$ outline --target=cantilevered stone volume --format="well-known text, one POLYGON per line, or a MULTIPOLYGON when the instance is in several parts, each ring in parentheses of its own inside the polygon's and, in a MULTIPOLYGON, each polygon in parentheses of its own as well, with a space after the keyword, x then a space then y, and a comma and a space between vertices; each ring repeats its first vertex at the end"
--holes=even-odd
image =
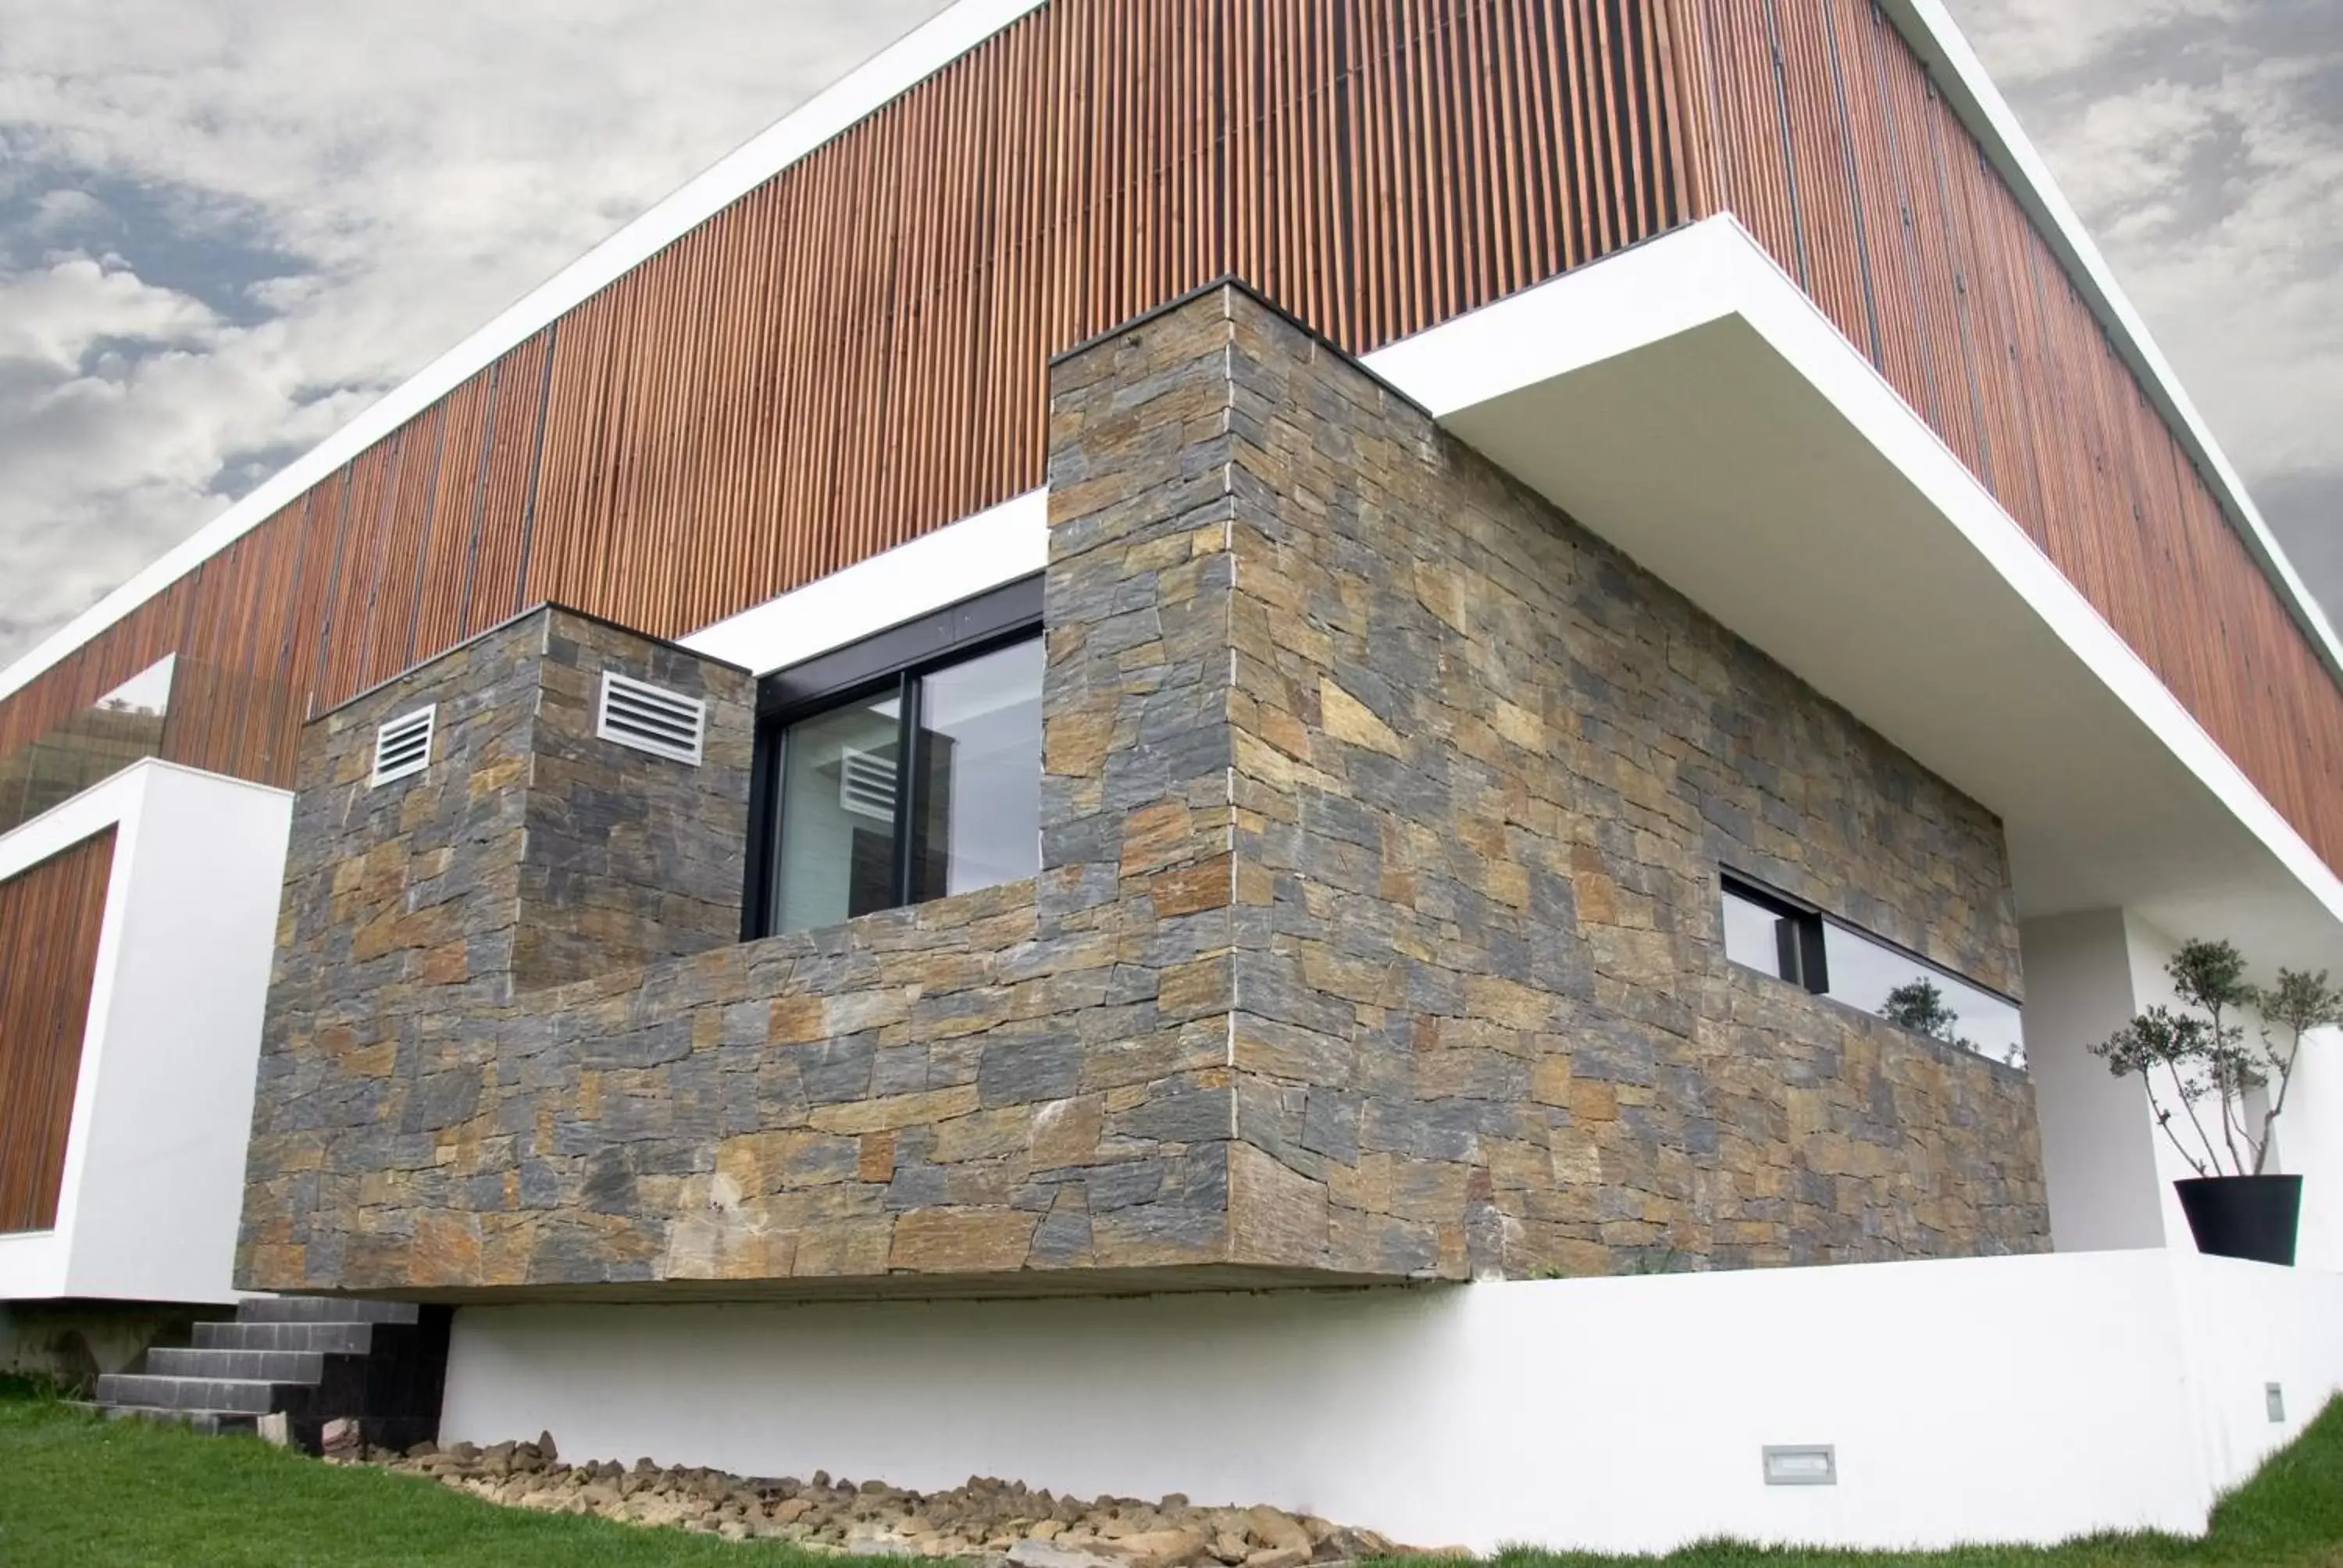
POLYGON ((1731 1267, 2040 1250, 2048 1234, 2031 1087, 2023 1073, 1725 963, 1715 890, 1720 864, 1851 909, 1872 929, 1980 983, 2015 993, 2019 965, 2006 853, 1995 819, 1463 447, 1362 369, 1233 284, 1197 294, 1061 359, 1052 376, 1040 877, 772 940, 738 943, 753 694, 739 671, 554 608, 522 618, 309 726, 263 1060, 238 1274, 247 1288, 488 1295, 1087 1290, 1731 1267), (707 760, 698 768, 596 740, 589 709, 604 668, 707 699, 707 760), (439 751, 423 775, 368 788, 377 725, 436 700, 439 751))

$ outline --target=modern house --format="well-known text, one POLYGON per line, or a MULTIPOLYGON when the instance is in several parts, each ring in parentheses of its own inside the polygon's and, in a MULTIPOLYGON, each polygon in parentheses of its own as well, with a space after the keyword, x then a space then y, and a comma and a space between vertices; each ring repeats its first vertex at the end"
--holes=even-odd
POLYGON ((2087 1050, 2163 990, 2179 939, 2231 937, 2264 964, 2343 968, 2343 648, 1936 0, 962 0, 569 268, 0 677, 0 785, 28 802, 0 847, 0 1293, 25 1304, 331 1297, 449 1327, 441 1432, 731 1468, 1277 1502, 1416 1540, 1657 1549, 1711 1533, 1885 1545, 2203 1523, 2210 1502, 2343 1388, 2343 1059, 2315 1040, 2278 1136, 2308 1190, 2298 1269, 2197 1256, 2147 1102, 2087 1050), (1959 1016, 1939 1038, 1887 1020, 1887 991, 1924 979, 1959 1016), (144 741, 107 714, 160 707, 144 741))

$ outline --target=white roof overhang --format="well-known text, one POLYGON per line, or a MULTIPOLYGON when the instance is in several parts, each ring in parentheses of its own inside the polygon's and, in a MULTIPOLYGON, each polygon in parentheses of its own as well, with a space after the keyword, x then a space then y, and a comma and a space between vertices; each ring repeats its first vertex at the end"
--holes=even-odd
POLYGON ((2343 884, 1979 481, 1730 216, 1674 232, 1378 352, 1366 364, 1470 444, 2005 820, 2020 910, 2027 918, 2111 905, 2133 909, 2171 934, 2232 937, 2265 964, 2343 965, 2343 884))

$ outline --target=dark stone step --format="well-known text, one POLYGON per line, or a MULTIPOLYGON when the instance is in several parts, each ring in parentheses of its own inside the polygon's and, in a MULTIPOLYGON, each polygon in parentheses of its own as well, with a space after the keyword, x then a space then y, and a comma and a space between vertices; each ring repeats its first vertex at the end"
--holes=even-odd
POLYGON ((200 1432, 251 1431, 263 1415, 282 1415, 285 1439, 305 1452, 318 1452, 325 1425, 335 1419, 356 1420, 365 1442, 400 1448, 436 1435, 451 1314, 446 1307, 419 1309, 413 1304, 293 1297, 248 1299, 239 1307, 239 1322, 196 1324, 193 1346, 154 1348, 134 1372, 105 1375, 98 1380, 97 1402, 114 1412, 183 1416, 200 1432))
POLYGON ((129 1406, 177 1411, 231 1412, 258 1416, 278 1407, 279 1385, 259 1380, 178 1377, 144 1373, 102 1374, 96 1390, 99 1402, 110 1406, 129 1406))
POLYGON ((148 1374, 185 1378, 245 1380, 283 1383, 316 1384, 325 1377, 326 1354, 315 1351, 203 1347, 185 1349, 159 1348, 149 1351, 140 1371, 148 1374))
POLYGON ((107 1420, 139 1420, 183 1425, 207 1435, 256 1435, 259 1417, 248 1412, 171 1409, 126 1405, 115 1405, 103 1408, 107 1420))
POLYGON ((193 1347, 198 1349, 364 1354, 373 1349, 375 1324, 364 1322, 212 1322, 193 1324, 193 1347))
POLYGON ((420 1309, 416 1303, 352 1299, 299 1296, 244 1298, 237 1304, 237 1322, 250 1323, 329 1323, 374 1322, 409 1325, 418 1322, 420 1309))

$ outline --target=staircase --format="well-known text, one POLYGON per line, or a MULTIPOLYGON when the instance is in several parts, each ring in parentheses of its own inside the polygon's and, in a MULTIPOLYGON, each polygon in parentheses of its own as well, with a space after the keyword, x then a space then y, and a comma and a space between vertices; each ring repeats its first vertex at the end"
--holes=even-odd
POLYGON ((96 1402, 111 1417, 138 1417, 183 1422, 205 1432, 257 1432, 264 1416, 283 1414, 289 1442, 310 1453, 320 1452, 327 1422, 354 1419, 361 1440, 378 1447, 403 1448, 436 1437, 450 1319, 448 1310, 407 1303, 281 1295, 240 1301, 235 1321, 195 1323, 192 1347, 150 1349, 133 1371, 99 1377, 96 1402))

